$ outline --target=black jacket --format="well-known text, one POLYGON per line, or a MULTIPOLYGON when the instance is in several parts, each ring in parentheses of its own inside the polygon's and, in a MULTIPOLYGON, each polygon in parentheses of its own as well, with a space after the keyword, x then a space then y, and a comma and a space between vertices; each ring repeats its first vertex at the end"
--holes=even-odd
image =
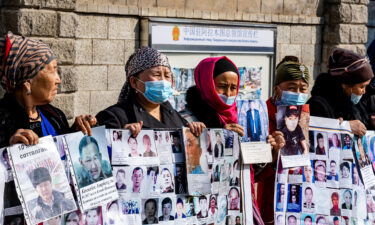
POLYGON ((360 120, 367 128, 371 127, 368 114, 362 103, 355 105, 351 102, 350 97, 345 94, 343 89, 339 83, 330 75, 327 73, 321 73, 317 78, 314 86, 311 92, 311 97, 307 102, 310 106, 310 112, 311 116, 325 117, 328 118, 337 119, 341 117, 345 120, 360 120))
MULTIPOLYGON (((32 129, 30 126, 29 118, 26 112, 22 106, 17 102, 13 95, 7 94, 0 101, 0 147, 5 147, 9 145, 9 141, 11 136, 19 129, 30 129, 34 130, 39 137, 44 136, 36 129, 32 129)), ((41 106, 37 106, 37 110, 38 108, 48 120, 54 128, 58 134, 64 134, 70 131, 68 122, 65 115, 62 111, 55 107, 49 104, 41 106)))
POLYGON ((221 128, 224 126, 220 121, 218 115, 215 110, 211 107, 202 99, 200 94, 196 86, 192 86, 187 90, 186 97, 186 106, 189 111, 198 119, 198 121, 202 122, 209 128, 221 128))
POLYGON ((120 103, 115 104, 100 112, 96 116, 99 125, 105 125, 106 128, 121 129, 127 124, 143 121, 143 128, 181 128, 188 125, 187 121, 181 117, 177 111, 173 109, 169 102, 162 103, 160 107, 161 113, 162 122, 159 121, 142 108, 138 102, 133 94, 131 94, 126 102, 120 103))

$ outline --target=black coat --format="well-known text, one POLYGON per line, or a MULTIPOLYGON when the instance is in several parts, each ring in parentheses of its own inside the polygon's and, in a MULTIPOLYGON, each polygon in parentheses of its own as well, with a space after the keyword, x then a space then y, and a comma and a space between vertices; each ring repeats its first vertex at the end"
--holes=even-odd
POLYGON ((360 120, 367 128, 371 127, 368 114, 366 110, 362 104, 355 105, 351 102, 350 97, 345 94, 341 84, 336 81, 332 76, 327 73, 321 73, 317 78, 314 86, 311 92, 311 97, 307 102, 310 106, 310 112, 311 116, 315 116, 328 118, 337 119, 341 117, 345 120, 360 120))
POLYGON ((134 95, 131 94, 126 102, 120 103, 115 104, 100 112, 96 116, 99 125, 104 125, 108 128, 117 129, 122 129, 127 124, 143 121, 143 128, 182 128, 183 126, 187 126, 188 122, 180 116, 178 112, 174 110, 168 101, 160 105, 161 114, 162 122, 156 119, 140 106, 136 99, 134 95))
MULTIPOLYGON (((5 147, 9 145, 9 141, 11 136, 19 129, 32 129, 40 137, 44 136, 39 129, 34 129, 30 126, 29 117, 24 109, 16 100, 13 95, 7 94, 0 101, 0 147, 5 147)), ((58 134, 64 134, 70 131, 68 122, 65 115, 62 111, 55 107, 49 104, 41 106, 37 106, 37 110, 38 108, 48 120, 54 128, 58 134)))
POLYGON ((198 121, 202 122, 209 128, 221 128, 224 126, 220 121, 220 120, 216 111, 211 107, 202 99, 200 94, 196 86, 192 86, 187 90, 186 97, 186 106, 189 111, 198 119, 198 121))

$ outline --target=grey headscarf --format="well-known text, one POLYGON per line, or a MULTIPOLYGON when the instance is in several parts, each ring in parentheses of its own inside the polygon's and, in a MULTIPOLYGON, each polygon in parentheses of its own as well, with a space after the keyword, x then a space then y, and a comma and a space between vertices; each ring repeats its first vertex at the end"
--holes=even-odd
POLYGON ((125 70, 127 79, 121 90, 118 100, 118 102, 122 102, 126 101, 131 90, 129 81, 130 77, 134 76, 143 71, 152 67, 160 66, 164 66, 170 68, 169 62, 167 56, 155 49, 148 47, 141 47, 134 53, 130 56, 125 66, 125 70))

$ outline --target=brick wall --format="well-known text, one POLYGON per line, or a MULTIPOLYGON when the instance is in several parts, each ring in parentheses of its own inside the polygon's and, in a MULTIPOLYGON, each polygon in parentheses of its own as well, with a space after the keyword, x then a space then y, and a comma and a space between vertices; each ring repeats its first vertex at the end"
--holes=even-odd
POLYGON ((59 59, 62 81, 60 92, 54 103, 66 113, 70 120, 76 115, 87 113, 95 114, 100 110, 116 102, 119 91, 125 79, 124 65, 130 54, 139 46, 140 33, 140 17, 191 18, 195 19, 237 21, 256 23, 273 24, 277 25, 277 62, 285 55, 296 55, 307 65, 315 76, 324 68, 324 63, 329 50, 335 46, 341 46, 348 47, 361 52, 367 40, 367 0, 223 0, 43 0, 0 0, 0 22, 5 30, 11 30, 15 33, 40 39, 50 44, 59 59))

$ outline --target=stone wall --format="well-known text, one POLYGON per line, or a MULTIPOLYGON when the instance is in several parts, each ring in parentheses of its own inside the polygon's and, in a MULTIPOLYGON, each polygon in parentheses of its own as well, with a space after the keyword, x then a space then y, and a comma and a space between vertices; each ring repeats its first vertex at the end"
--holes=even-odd
POLYGON ((367 0, 215 0, 36 0, 0 0, 1 7, 0 20, 4 30, 11 30, 15 33, 40 39, 50 44, 58 56, 62 80, 60 92, 54 104, 62 108, 70 120, 77 114, 90 113, 95 114, 100 110, 116 102, 119 91, 125 79, 124 64, 131 53, 139 46, 140 28, 140 18, 146 17, 186 18, 208 20, 239 21, 253 23, 273 24, 277 25, 277 61, 281 60, 284 55, 296 55, 307 65, 315 76, 320 72, 330 48, 337 46, 349 47, 359 51, 363 51, 363 45, 367 40, 367 30, 365 25, 367 21, 367 0))

